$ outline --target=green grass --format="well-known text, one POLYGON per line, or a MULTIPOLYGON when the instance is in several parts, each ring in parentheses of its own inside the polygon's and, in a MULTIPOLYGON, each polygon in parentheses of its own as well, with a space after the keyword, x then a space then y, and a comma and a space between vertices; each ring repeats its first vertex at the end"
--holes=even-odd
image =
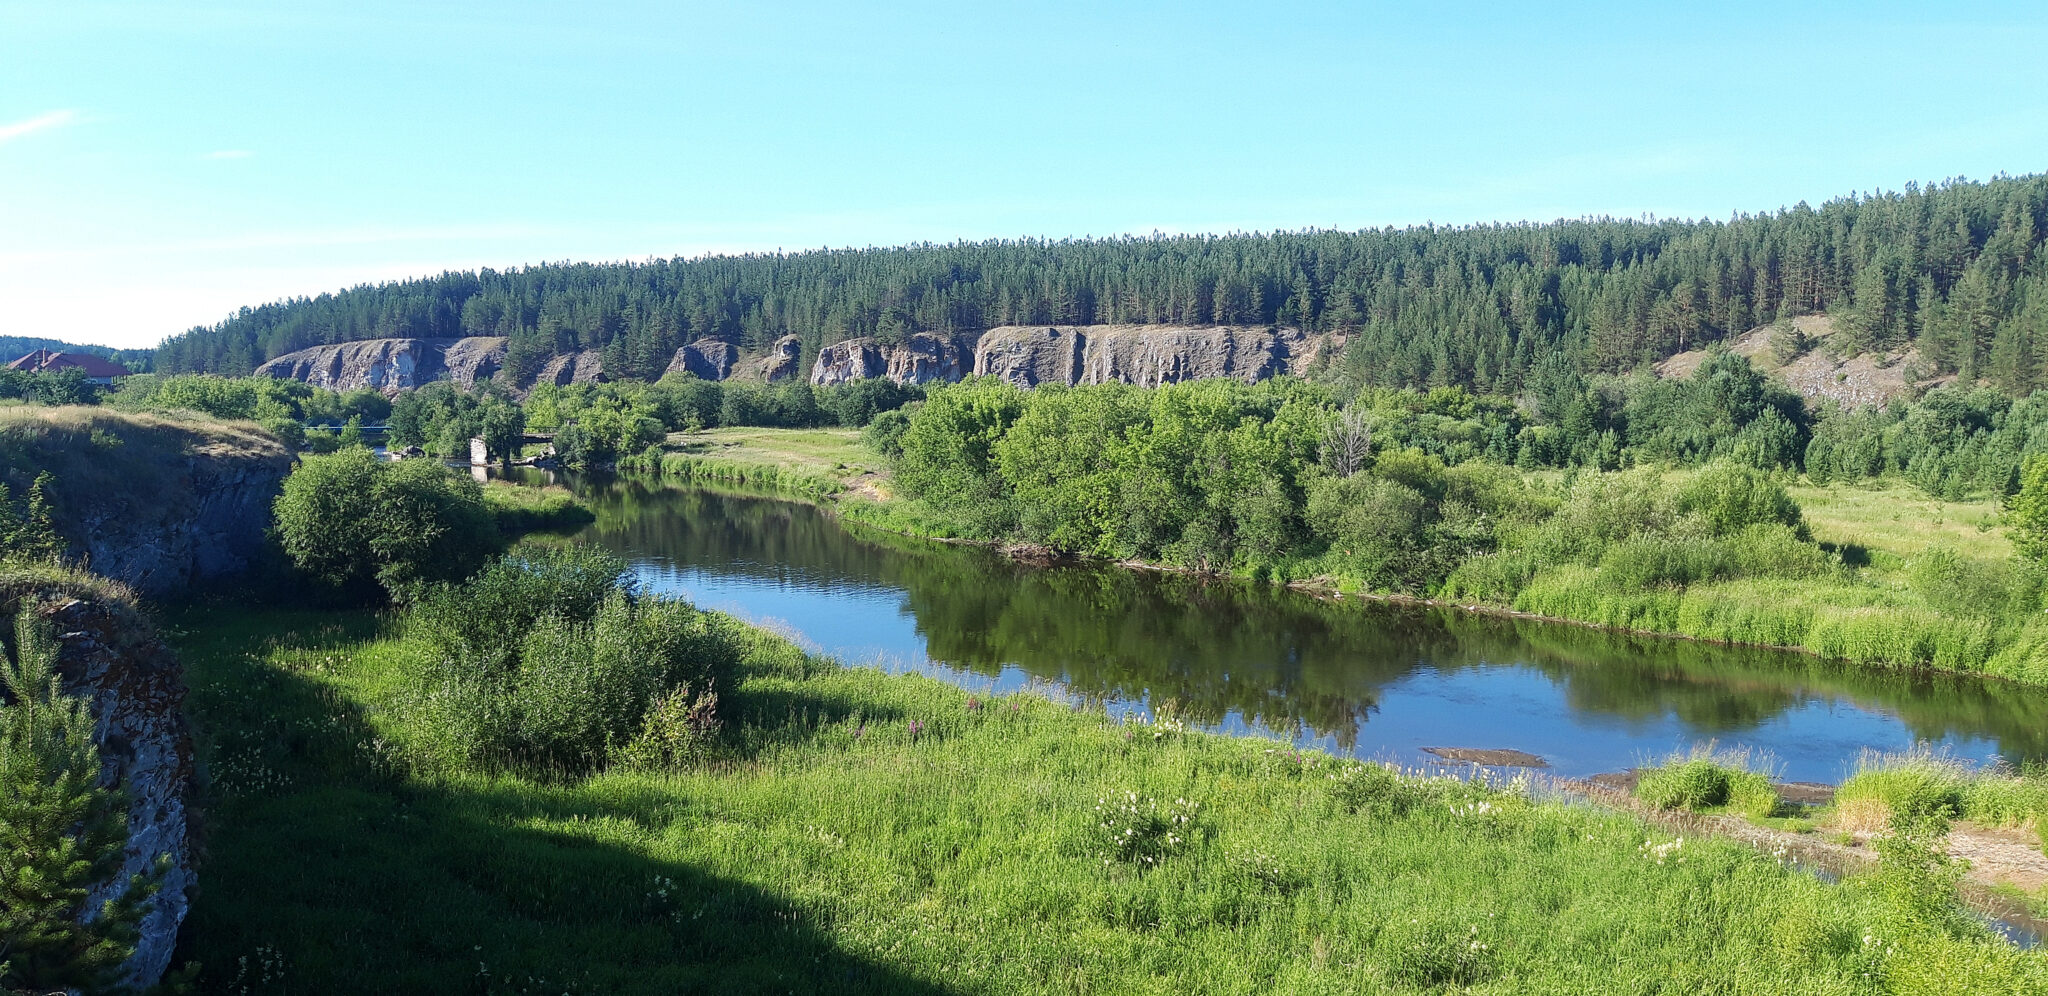
POLYGON ((1903 480, 1886 479, 1872 482, 1792 485, 1787 490, 1802 510, 1816 540, 1840 546, 1859 546, 1876 554, 1874 566, 1912 561, 1932 546, 1941 545, 1982 560, 2006 560, 2013 555, 2012 545, 1999 524, 2000 503, 1989 499, 1955 502, 1941 501, 1903 480))
POLYGON ((2048 842, 2048 778, 2038 771, 2024 774, 1974 768, 1955 759, 1923 750, 1897 754, 1867 754, 1859 760, 1857 771, 1842 783, 1834 800, 1834 823, 1852 830, 1882 831, 1896 814, 1934 814, 1987 827, 2022 827, 2031 824, 2043 834, 2044 848, 2048 842))
POLYGON ((1667 758, 1661 765, 1641 772, 1635 792, 1638 799, 1654 808, 1666 810, 1682 809, 1693 812, 1734 812, 1762 822, 1777 815, 1782 805, 1768 772, 1753 770, 1750 757, 1743 753, 1717 753, 1709 746, 1667 758))
POLYGON ((1170 724, 1128 727, 1038 696, 975 697, 930 679, 839 667, 754 631, 740 681, 722 693, 729 729, 717 761, 675 772, 615 771, 578 781, 416 773, 408 762, 401 646, 388 619, 366 613, 251 612, 222 605, 194 607, 172 622, 193 688, 187 705, 199 730, 209 842, 182 955, 205 962, 204 992, 1299 992, 1678 993, 2025 992, 2048 986, 2048 961, 1985 938, 1902 921, 1879 888, 1828 885, 1733 843, 1668 837, 1625 815, 1580 806, 1540 805, 1455 780, 1421 781, 1260 740, 1186 733, 1170 724), (1144 836, 1141 847, 1113 843, 1103 823, 1144 836))
POLYGON ((659 450, 620 459, 619 470, 658 474, 678 480, 749 487, 823 502, 848 491, 876 499, 887 495, 887 463, 860 443, 859 429, 792 429, 736 427, 671 434, 659 450))
POLYGON ((538 531, 563 531, 576 529, 595 521, 595 514, 564 487, 531 487, 493 479, 484 485, 483 494, 485 504, 502 533, 510 537, 538 531))

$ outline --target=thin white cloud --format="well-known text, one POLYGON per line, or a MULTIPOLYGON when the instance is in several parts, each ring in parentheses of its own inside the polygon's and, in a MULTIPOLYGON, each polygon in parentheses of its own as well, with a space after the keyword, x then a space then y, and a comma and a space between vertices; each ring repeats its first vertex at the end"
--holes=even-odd
POLYGON ((71 123, 77 116, 75 111, 64 109, 52 111, 30 118, 7 124, 0 124, 0 144, 40 131, 62 126, 71 123))
POLYGON ((207 160, 232 160, 249 158, 253 155, 253 151, 242 149, 231 149, 227 150, 218 150, 207 153, 200 158, 207 160))

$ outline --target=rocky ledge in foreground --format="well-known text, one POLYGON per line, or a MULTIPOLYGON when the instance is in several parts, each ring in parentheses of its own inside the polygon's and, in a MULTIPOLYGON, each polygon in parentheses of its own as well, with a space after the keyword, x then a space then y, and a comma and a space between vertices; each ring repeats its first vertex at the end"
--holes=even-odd
POLYGON ((189 904, 188 893, 195 880, 192 825, 187 803, 194 776, 193 744, 182 710, 185 688, 181 666, 119 586, 102 583, 84 586, 16 573, 0 577, 0 608, 10 620, 24 601, 54 626, 60 643, 59 674, 64 692, 88 700, 102 761, 102 784, 122 782, 128 796, 128 842, 121 867, 89 895, 88 908, 95 908, 122 892, 132 875, 152 873, 160 856, 168 855, 170 862, 141 925, 136 949, 122 971, 123 984, 138 992, 156 984, 169 967, 189 904))

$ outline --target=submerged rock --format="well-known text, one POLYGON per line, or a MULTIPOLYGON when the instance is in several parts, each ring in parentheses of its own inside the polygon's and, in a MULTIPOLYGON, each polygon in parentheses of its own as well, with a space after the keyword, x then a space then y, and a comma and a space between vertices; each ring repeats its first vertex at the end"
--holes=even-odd
POLYGON ((1544 758, 1524 751, 1509 749, 1486 749, 1443 747, 1423 747, 1422 751, 1448 760, 1490 766, 1543 768, 1549 766, 1544 758))

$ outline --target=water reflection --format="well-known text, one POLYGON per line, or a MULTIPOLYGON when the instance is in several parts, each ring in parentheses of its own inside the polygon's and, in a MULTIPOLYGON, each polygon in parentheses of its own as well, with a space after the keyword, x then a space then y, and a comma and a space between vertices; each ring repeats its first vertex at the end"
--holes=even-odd
POLYGON ((582 536, 627 555, 648 585, 778 626, 843 659, 922 669, 967 683, 1004 689, 1045 681, 1118 710, 1171 699, 1189 716, 1217 729, 1263 731, 1362 756, 1418 761, 1423 745, 1510 747, 1544 755, 1564 775, 1613 770, 1704 739, 1766 750, 1792 779, 1838 781, 1862 749, 1898 750, 1928 740, 1970 759, 2048 757, 2048 694, 1999 683, 1856 673, 1800 655, 1632 637, 1584 628, 1310 597, 1262 586, 1093 566, 1030 567, 980 549, 927 544, 864 530, 854 533, 811 506, 758 497, 658 487, 627 479, 577 483, 599 515, 582 536))

